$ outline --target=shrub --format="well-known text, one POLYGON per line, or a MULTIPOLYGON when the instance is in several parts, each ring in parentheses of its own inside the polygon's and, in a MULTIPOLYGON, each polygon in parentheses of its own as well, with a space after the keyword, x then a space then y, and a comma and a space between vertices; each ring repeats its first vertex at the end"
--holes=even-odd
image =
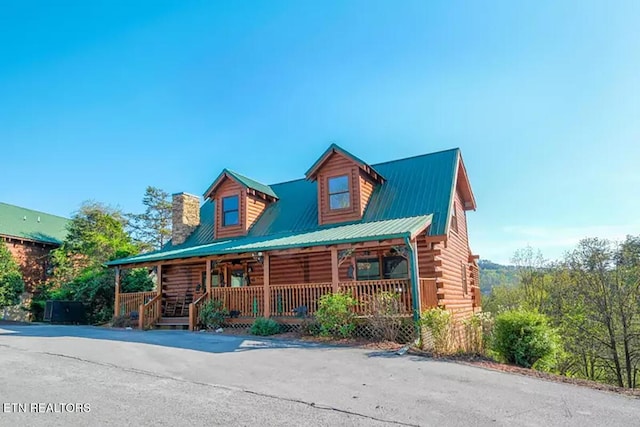
POLYGON ((455 326, 452 316, 450 312, 441 308, 433 308, 423 312, 420 321, 422 332, 422 344, 423 348, 431 350, 435 353, 440 354, 449 354, 454 352, 456 348, 455 326))
POLYGON ((493 334, 492 345, 494 351, 507 362, 529 368, 538 362, 545 363, 545 360, 551 360, 556 352, 557 344, 559 339, 556 332, 549 324, 547 317, 540 313, 521 310, 510 310, 502 313, 496 317, 493 334))
POLYGON ((256 319, 250 329, 250 333, 254 335, 265 336, 273 335, 279 333, 281 328, 279 324, 275 320, 261 317, 256 319))
POLYGON ((131 327, 133 328, 138 326, 138 324, 137 320, 133 320, 128 314, 126 315, 116 316, 112 319, 111 324, 112 327, 122 328, 131 327))
POLYGON ((316 318, 319 324, 320 335, 336 337, 347 337, 351 335, 355 328, 355 315, 352 309, 356 304, 355 300, 349 293, 339 293, 324 294, 320 299, 318 311, 316 313, 316 318))
POLYGON ((224 303, 220 300, 213 299, 206 302, 201 307, 198 319, 201 325, 208 329, 217 329, 223 325, 225 318, 229 316, 229 312, 224 307, 224 303))
POLYGON ((25 291, 24 283, 19 266, 12 256, 9 250, 3 241, 0 240, 0 308, 16 305, 20 303, 20 295, 25 291))
POLYGON ((484 353, 486 344, 490 339, 493 323, 493 319, 491 313, 487 312, 479 312, 461 321, 462 325, 461 350, 468 354, 474 354, 479 355, 484 353))
POLYGON ((300 329, 300 334, 310 336, 315 336, 320 335, 321 332, 319 322, 314 318, 306 318, 301 322, 300 329))
POLYGON ((369 316, 367 320, 372 334, 374 338, 390 341, 397 341, 399 336, 400 330, 403 325, 403 319, 399 316, 403 314, 404 308, 400 300, 400 294, 392 292, 381 292, 372 296, 368 305, 369 316))

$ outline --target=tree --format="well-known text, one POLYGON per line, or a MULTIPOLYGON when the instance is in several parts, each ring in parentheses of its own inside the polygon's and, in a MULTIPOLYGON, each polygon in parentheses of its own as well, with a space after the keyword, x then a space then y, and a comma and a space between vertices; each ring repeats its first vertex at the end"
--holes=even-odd
POLYGON ((143 204, 146 208, 144 213, 140 214, 128 214, 129 222, 128 226, 135 241, 139 243, 143 250, 159 250, 168 242, 171 236, 172 212, 172 204, 168 193, 156 187, 148 186, 143 197, 143 204))
POLYGON ((70 256, 90 265, 101 265, 107 261, 131 255, 139 252, 139 248, 134 243, 125 229, 126 220, 122 212, 97 202, 85 202, 80 209, 72 218, 68 226, 67 236, 62 246, 58 250, 64 252, 70 256))
POLYGON ((572 285, 568 297, 579 310, 580 324, 576 325, 577 329, 581 333, 586 345, 595 346, 594 353, 599 362, 615 383, 621 387, 636 387, 640 361, 640 273, 640 239, 628 237, 626 241, 618 245, 606 240, 594 238, 582 240, 574 251, 567 256, 566 264, 572 285))
MULTIPOLYGON (((32 305, 32 311, 46 299, 61 299, 79 301, 87 304, 88 319, 92 323, 99 323, 109 320, 113 313, 115 279, 113 270, 105 268, 104 263, 110 260, 137 254, 139 249, 125 229, 126 220, 120 211, 96 202, 86 202, 72 218, 68 226, 68 234, 61 247, 52 252, 52 263, 54 267, 53 277, 32 305)), ((146 269, 130 271, 123 275, 122 282, 123 289, 138 290, 150 290, 153 286, 146 269)))
POLYGON ((545 302, 547 300, 549 283, 545 280, 546 278, 547 263, 539 250, 535 252, 531 246, 516 251, 511 261, 515 265, 516 269, 524 296, 524 304, 527 309, 541 311, 545 302))
POLYGON ((9 250, 3 241, 0 241, 0 308, 16 305, 20 302, 20 297, 24 290, 24 284, 21 272, 17 263, 13 258, 9 250))

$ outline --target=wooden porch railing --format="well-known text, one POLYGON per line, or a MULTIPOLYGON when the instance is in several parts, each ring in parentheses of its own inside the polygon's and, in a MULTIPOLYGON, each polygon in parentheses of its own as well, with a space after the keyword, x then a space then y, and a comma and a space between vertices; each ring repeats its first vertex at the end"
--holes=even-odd
POLYGON ((272 316, 297 317, 303 317, 307 315, 313 315, 317 310, 320 297, 332 291, 332 284, 330 283, 312 283, 288 285, 270 285, 270 307, 272 316))
POLYGON ((189 330, 194 331, 199 323, 200 311, 202 307, 202 304, 208 300, 208 293, 204 293, 189 305, 189 330))
POLYGON ((421 311, 436 307, 438 306, 438 302, 436 280, 432 278, 419 278, 420 287, 420 291, 421 311))
POLYGON ((412 304, 410 279, 385 279, 383 280, 357 281, 343 282, 339 283, 339 289, 343 292, 350 292, 358 302, 357 306, 354 309, 358 315, 365 315, 370 314, 371 300, 373 296, 382 292, 389 292, 399 295, 400 304, 401 310, 407 313, 412 313, 412 304))
POLYGON ((152 327, 160 319, 161 315, 161 307, 162 299, 161 295, 156 294, 155 296, 145 304, 141 304, 139 307, 139 329, 143 330, 152 327))
POLYGON ((211 298, 223 301, 224 307, 235 317, 259 317, 263 315, 264 311, 264 289, 260 286, 247 286, 243 287, 220 287, 211 289, 211 298))
POLYGON ((118 295, 119 301, 119 311, 118 315, 127 315, 134 311, 139 310, 140 305, 146 304, 146 303, 157 295, 157 291, 147 291, 149 292, 122 293, 118 295))

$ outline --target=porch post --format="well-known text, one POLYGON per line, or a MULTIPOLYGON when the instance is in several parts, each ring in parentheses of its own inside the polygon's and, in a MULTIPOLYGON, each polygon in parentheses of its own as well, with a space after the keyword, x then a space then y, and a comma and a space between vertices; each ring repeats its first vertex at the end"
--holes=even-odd
POLYGON ((115 267, 115 292, 114 313, 114 317, 118 317, 120 310, 120 303, 119 299, 120 291, 120 267, 116 266, 118 267, 115 267))
POLYGON ((212 287, 211 278, 211 260, 206 260, 206 272, 205 285, 207 294, 209 300, 211 297, 211 285, 212 287))
POLYGON ((337 293, 339 289, 339 280, 338 257, 338 252, 336 247, 331 247, 331 255, 332 277, 332 289, 333 293, 337 293))
POLYGON ((420 303, 418 262, 418 258, 416 240, 411 238, 411 241, 408 237, 404 239, 408 250, 409 260, 409 268, 410 282, 412 297, 413 315, 414 321, 418 321, 420 317, 420 303))
POLYGON ((162 294, 162 264, 158 264, 157 267, 156 271, 157 281, 157 294, 161 296, 162 294))
POLYGON ((263 285, 264 289, 263 302, 264 305, 263 310, 264 317, 266 318, 270 317, 270 255, 265 251, 263 261, 263 285))

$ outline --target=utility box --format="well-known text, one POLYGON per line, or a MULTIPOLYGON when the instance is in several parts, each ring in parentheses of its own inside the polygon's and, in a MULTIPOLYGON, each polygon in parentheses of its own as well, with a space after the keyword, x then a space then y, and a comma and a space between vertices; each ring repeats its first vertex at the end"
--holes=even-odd
POLYGON ((51 300, 46 302, 43 321, 47 322, 54 323, 86 324, 86 312, 84 304, 82 302, 72 301, 53 301, 51 300))

